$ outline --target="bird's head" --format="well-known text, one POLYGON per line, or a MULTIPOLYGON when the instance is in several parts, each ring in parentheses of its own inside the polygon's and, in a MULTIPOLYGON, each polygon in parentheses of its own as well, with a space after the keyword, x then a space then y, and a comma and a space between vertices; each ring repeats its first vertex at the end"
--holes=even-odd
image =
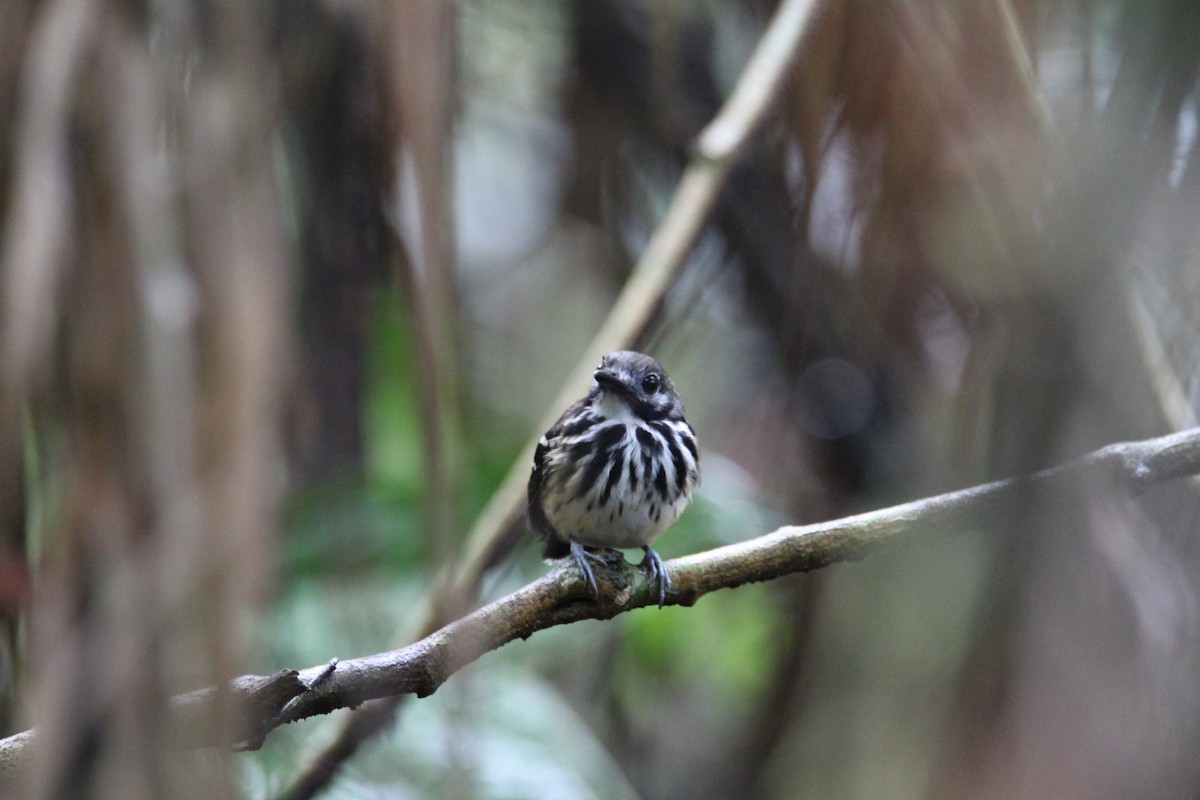
POLYGON ((617 351, 605 355, 595 372, 592 392, 600 402, 615 400, 624 404, 638 416, 647 420, 682 417, 683 407, 674 385, 660 364, 654 358, 632 351, 617 351))

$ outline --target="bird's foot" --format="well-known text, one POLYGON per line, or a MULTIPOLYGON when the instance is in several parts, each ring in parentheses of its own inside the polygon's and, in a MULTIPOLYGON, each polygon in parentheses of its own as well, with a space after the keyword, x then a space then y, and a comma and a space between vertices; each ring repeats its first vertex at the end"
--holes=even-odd
POLYGON ((599 590, 592 570, 587 559, 591 559, 602 565, 605 561, 596 554, 589 551, 582 545, 572 540, 570 544, 570 552, 584 579, 590 587, 595 598, 599 600, 599 590))
POLYGON ((642 547, 646 555, 638 567, 648 568, 651 581, 657 579, 659 588, 658 605, 661 609, 664 605, 666 593, 671 584, 670 576, 662 559, 649 545, 642 547))

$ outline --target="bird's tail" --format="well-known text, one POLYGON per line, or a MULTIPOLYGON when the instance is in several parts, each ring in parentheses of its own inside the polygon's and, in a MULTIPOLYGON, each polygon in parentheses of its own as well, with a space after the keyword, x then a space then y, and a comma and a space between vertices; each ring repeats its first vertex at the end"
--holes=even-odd
POLYGON ((546 538, 542 556, 546 560, 557 560, 566 557, 570 552, 570 544, 554 536, 551 536, 546 538))

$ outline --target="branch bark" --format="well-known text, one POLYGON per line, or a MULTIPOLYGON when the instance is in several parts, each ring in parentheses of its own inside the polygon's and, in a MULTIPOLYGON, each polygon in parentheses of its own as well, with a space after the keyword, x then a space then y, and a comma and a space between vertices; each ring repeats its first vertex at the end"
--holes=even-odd
MULTIPOLYGON (((687 606, 710 592, 856 560, 885 548, 930 536, 994 526, 1033 492, 1053 492, 1067 481, 1084 477, 1109 481, 1118 489, 1135 495, 1159 483, 1200 473, 1200 427, 1151 440, 1111 445, 1072 462, 1025 477, 994 482, 825 523, 786 527, 756 538, 666 562, 673 579, 666 603, 687 606)), ((259 747, 271 730, 283 724, 357 705, 372 699, 408 694, 427 697, 460 669, 493 650, 544 629, 586 619, 606 619, 657 602, 657 584, 614 551, 595 569, 601 596, 595 601, 573 566, 565 562, 544 577, 444 627, 414 644, 392 651, 266 676, 245 675, 231 681, 227 689, 243 711, 243 747, 259 747)), ((189 746, 219 745, 204 722, 218 692, 212 687, 176 697, 175 710, 189 746)), ((0 777, 26 762, 36 737, 31 730, 0 741, 0 777)))

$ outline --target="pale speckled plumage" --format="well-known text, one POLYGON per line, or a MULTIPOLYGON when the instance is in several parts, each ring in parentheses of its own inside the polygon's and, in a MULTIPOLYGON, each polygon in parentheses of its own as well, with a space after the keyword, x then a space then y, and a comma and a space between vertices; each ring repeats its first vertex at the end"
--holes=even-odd
POLYGON ((619 427, 624 429, 613 449, 625 452, 623 474, 605 498, 604 491, 613 466, 607 466, 600 472, 591 489, 580 494, 579 489, 585 473, 583 468, 573 470, 563 469, 569 459, 570 446, 578 437, 563 440, 565 446, 549 448, 545 458, 546 477, 541 493, 542 509, 560 537, 566 536, 588 547, 603 548, 629 548, 649 545, 673 523, 688 504, 698 475, 697 465, 688 452, 677 440, 674 444, 684 455, 686 473, 682 490, 677 487, 676 465, 670 455, 668 437, 675 438, 679 432, 691 433, 686 422, 668 422, 669 430, 664 433, 646 424, 619 420, 601 424, 604 428, 619 427), (655 460, 647 471, 646 462, 633 454, 639 428, 655 439, 667 457, 655 460), (668 490, 666 501, 657 497, 654 483, 660 462, 668 490))
MULTIPOLYGON (((569 408, 539 442, 528 489, 530 525, 547 541, 545 555, 550 559, 573 553, 586 577, 592 582, 586 562, 574 544, 598 549, 644 547, 653 567, 662 563, 648 546, 675 521, 687 505, 699 477, 698 453, 692 428, 683 417, 683 406, 672 383, 656 360, 641 354, 623 351, 605 355, 588 395, 569 408)), ((662 593, 670 580, 662 573, 662 593)))

